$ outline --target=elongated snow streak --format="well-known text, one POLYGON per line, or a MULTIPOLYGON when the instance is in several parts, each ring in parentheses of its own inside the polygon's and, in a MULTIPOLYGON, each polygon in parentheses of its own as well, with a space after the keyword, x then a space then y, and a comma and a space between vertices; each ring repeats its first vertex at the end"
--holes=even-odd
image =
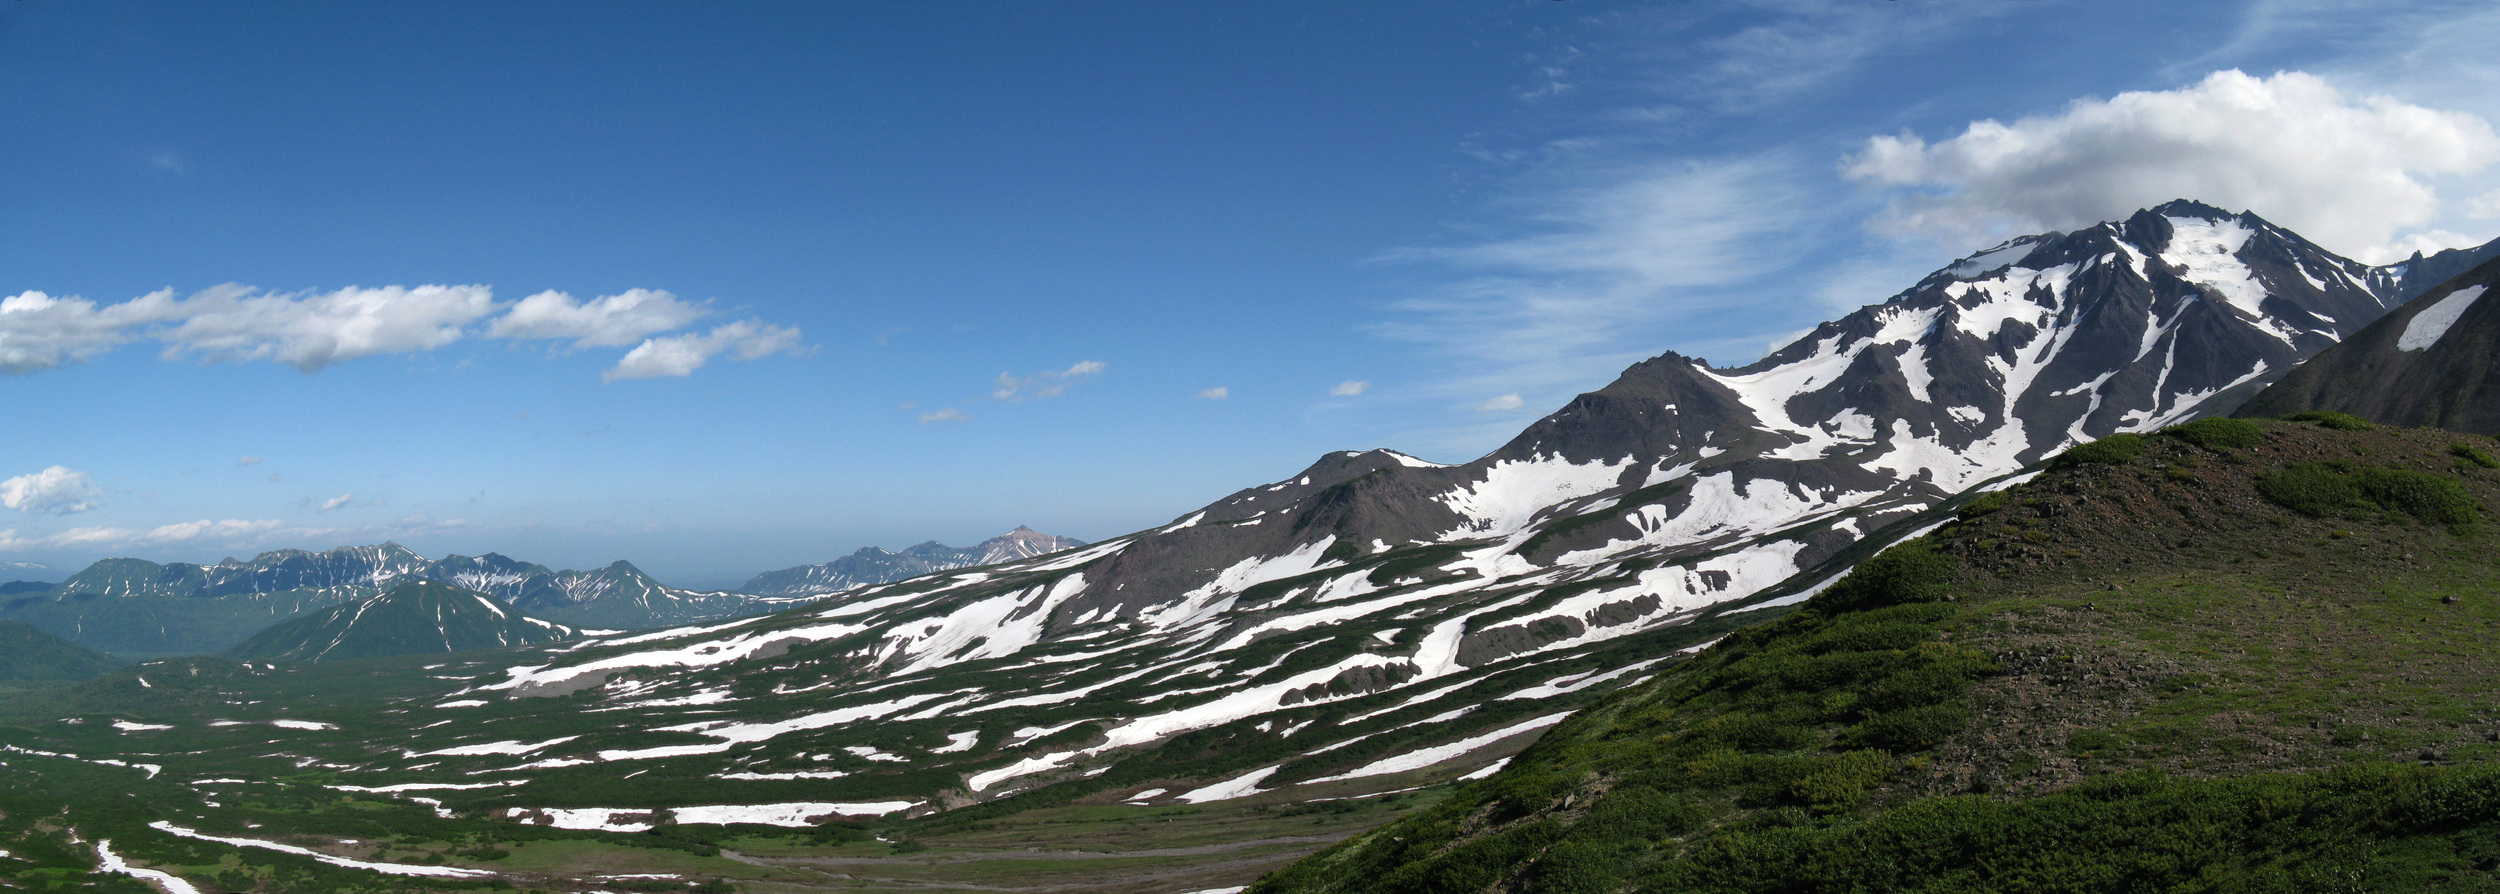
POLYGON ((131 867, 117 854, 111 850, 109 839, 99 839, 95 844, 102 871, 127 875, 159 884, 170 894, 202 894, 197 888, 181 878, 159 870, 131 867))
POLYGON ((1282 765, 1278 765, 1255 770, 1241 776, 1187 792, 1176 797, 1178 801, 1193 804, 1244 797, 1256 793, 1263 782, 1278 771, 1282 765))
POLYGON ((1548 715, 1439 746, 1411 751, 1389 757, 1341 774, 1309 781, 1314 783, 1329 782, 1422 769, 1466 754, 1504 739, 1558 724, 1571 714, 1566 711, 1548 715))
POLYGON ((672 811, 673 818, 680 824, 754 824, 790 827, 812 826, 811 818, 832 814, 847 816, 881 816, 913 808, 924 802, 914 801, 882 801, 857 803, 820 803, 810 802, 752 805, 725 805, 680 807, 672 811))
POLYGON ((178 826, 166 821, 150 823, 150 828, 178 836, 242 847, 258 848, 309 857, 328 864, 389 874, 447 878, 479 878, 494 876, 490 871, 459 868, 371 862, 343 858, 296 846, 250 839, 215 836, 178 826))

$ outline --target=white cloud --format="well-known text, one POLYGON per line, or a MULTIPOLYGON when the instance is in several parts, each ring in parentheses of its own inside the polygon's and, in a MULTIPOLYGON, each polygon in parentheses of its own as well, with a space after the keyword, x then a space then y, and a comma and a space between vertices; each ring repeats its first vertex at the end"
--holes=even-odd
MULTIPOLYGON (((437 349, 463 338, 464 326, 493 312, 491 290, 482 285, 361 288, 352 287, 326 293, 256 294, 248 287, 226 284, 172 304, 182 322, 155 336, 168 343, 168 357, 198 352, 214 360, 277 360, 311 373, 345 360, 373 355, 437 349)), ((163 291, 137 301, 170 295, 163 291)))
POLYGON ((99 309, 94 302, 75 297, 57 298, 35 291, 30 291, 0 299, 0 374, 26 374, 86 360, 130 339, 130 329, 170 319, 175 315, 169 293, 159 293, 99 309))
POLYGON ((636 289, 580 303, 564 292, 546 291, 526 297, 488 326, 486 336, 500 338, 575 339, 574 347, 627 346, 653 335, 681 328, 708 314, 708 307, 679 299, 668 291, 636 289))
POLYGON ((1046 370, 1030 376, 1019 377, 1010 372, 1003 372, 998 375, 992 397, 997 400, 1010 403, 1058 396, 1070 387, 1098 376, 1107 369, 1107 363, 1089 360, 1079 362, 1063 370, 1046 370))
POLYGON ((951 421, 967 421, 971 417, 953 408, 945 408, 938 410, 919 414, 916 419, 923 424, 951 421))
POLYGON ((1489 399, 1473 408, 1479 412, 1503 411, 1517 409, 1523 406, 1524 401, 1519 394, 1511 393, 1489 399))
MULTIPOLYGON (((372 355, 436 350, 462 340, 497 309, 490 289, 484 285, 350 288, 327 292, 265 293, 230 283, 179 299, 168 289, 104 307, 78 296, 57 298, 34 290, 0 299, 0 374, 27 374, 85 361, 130 341, 149 339, 163 343, 165 360, 197 355, 211 361, 273 360, 312 373, 339 362, 372 355)), ((573 339, 573 349, 639 344, 603 376, 607 380, 688 374, 724 351, 747 360, 778 353, 804 354, 798 330, 751 319, 714 328, 710 333, 646 338, 679 327, 709 313, 709 308, 658 290, 635 289, 582 303, 554 290, 530 296, 485 326, 484 335, 512 339, 573 339)))
POLYGON ((2500 138, 2480 116, 2414 106, 2383 96, 2349 97, 2315 75, 2290 71, 2261 79, 2228 69, 2180 90, 2121 93, 2107 100, 2080 99, 2056 116, 1973 122, 1962 134, 1931 145, 1913 135, 1876 137, 1844 163, 1848 177, 1905 190, 1872 225, 1883 232, 1926 235, 1972 244, 2013 232, 2077 228, 2176 198, 2193 198, 2234 210, 2248 209, 2337 251, 2376 263, 2398 258, 2397 232, 2429 222, 2439 209, 2436 193, 2421 177, 2473 173, 2500 159, 2500 138))
POLYGON ((1370 388, 1372 383, 1367 380, 1348 380, 1333 386, 1328 393, 1332 396, 1347 397, 1360 395, 1370 388))
POLYGON ((258 464, 263 462, 263 458, 256 456, 246 455, 238 458, 237 465, 240 467, 246 467, 258 464))
POLYGON ((174 542, 194 540, 203 537, 233 539, 275 530, 281 523, 274 520, 228 520, 214 521, 203 519, 197 521, 171 524, 158 527, 138 538, 152 542, 174 542))
POLYGON ((1198 392, 1197 397, 1202 399, 1217 400, 1223 400, 1229 397, 1229 389, 1225 386, 1216 386, 1198 392))
POLYGON ((96 500, 100 493, 87 473, 56 465, 38 472, 13 477, 0 482, 0 506, 31 514, 66 515, 95 509, 98 504, 96 500))
POLYGON ((354 501, 354 494, 342 494, 321 503, 314 511, 324 513, 338 509, 348 505, 354 501))
POLYGON ((738 360, 752 360, 775 354, 801 355, 807 350, 798 342, 801 336, 799 329, 763 323, 759 320, 744 320, 716 327, 706 334, 691 334, 647 339, 630 351, 602 376, 604 381, 688 375, 719 354, 730 353, 738 360))

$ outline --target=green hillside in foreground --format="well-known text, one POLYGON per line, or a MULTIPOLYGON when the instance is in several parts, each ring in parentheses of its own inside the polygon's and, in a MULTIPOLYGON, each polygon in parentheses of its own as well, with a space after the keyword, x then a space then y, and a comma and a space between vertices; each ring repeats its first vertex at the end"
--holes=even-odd
POLYGON ((2030 483, 1968 503, 1960 520, 1883 554, 1779 621, 1733 634, 1695 659, 1597 703, 1518 756, 1502 773, 1261 880, 1252 892, 1583 892, 2500 891, 2500 521, 2500 460, 2490 439, 2429 430, 2376 429, 2347 416, 2314 423, 2207 420, 2158 436, 2118 436, 2074 449, 2030 483))
POLYGON ((23 681, 44 682, 85 680, 112 669, 118 665, 111 657, 52 635, 22 622, 0 621, 0 681, 23 681))
POLYGON ((433 581, 407 581, 371 598, 329 608, 272 626, 229 650, 226 657, 242 659, 315 662, 463 651, 559 641, 579 635, 571 628, 527 616, 508 604, 472 590, 433 581))

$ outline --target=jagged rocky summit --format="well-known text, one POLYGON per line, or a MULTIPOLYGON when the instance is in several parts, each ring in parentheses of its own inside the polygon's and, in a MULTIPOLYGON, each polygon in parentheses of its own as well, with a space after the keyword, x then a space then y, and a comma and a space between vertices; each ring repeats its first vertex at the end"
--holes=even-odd
MULTIPOLYGON (((1964 259, 1744 367, 1722 370, 1671 353, 1636 365, 1473 462, 1443 466, 1390 450, 1332 453, 1291 478, 1238 492, 1155 529, 1047 556, 857 588, 840 600, 763 617, 527 658, 461 692, 464 700, 589 692, 623 730, 675 722, 677 705, 702 704, 754 720, 677 722, 689 741, 650 748, 608 746, 602 758, 669 762, 676 773, 721 763, 751 774, 840 773, 872 788, 898 770, 826 747, 875 730, 883 749, 910 745, 910 771, 957 767, 962 784, 896 810, 988 799, 1051 785, 1113 786, 1132 772, 1121 762, 1171 741, 1234 743, 1188 765, 1189 786, 1139 784, 1134 801, 1204 801, 1293 786, 1396 785, 1463 774, 1498 760, 1587 701, 1742 620, 1742 610, 1800 600, 1877 545, 1935 522, 1940 501, 2013 475, 2077 442, 2222 413, 2307 358, 2369 324, 2413 287, 2402 269, 2359 265, 2255 216, 2177 201, 2090 228, 2018 238, 1964 259)), ((523 712, 475 735, 525 742, 549 738, 523 712)))
POLYGON ((2486 300, 2487 292, 2500 286, 2500 258, 2485 262, 2421 295, 2306 363, 2245 404, 2237 415, 2266 418, 2313 410, 2348 413, 2378 423, 2406 427, 2433 427, 2485 434, 2500 434, 2500 301, 2486 300))
POLYGON ((1086 545, 1085 541, 1040 533, 1026 526, 1019 526, 1006 534, 966 548, 951 547, 931 540, 897 552, 868 546, 833 562, 789 568, 759 574, 737 589, 741 592, 767 596, 786 597, 831 594, 861 586, 891 582, 940 571, 1033 558, 1086 545))

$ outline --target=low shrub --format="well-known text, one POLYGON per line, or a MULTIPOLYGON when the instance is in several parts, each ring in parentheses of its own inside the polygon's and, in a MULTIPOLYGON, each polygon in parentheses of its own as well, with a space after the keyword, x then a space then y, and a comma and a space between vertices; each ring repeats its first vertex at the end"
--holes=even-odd
POLYGON ((2458 457, 2467 465, 2479 468, 2500 468, 2500 460, 2470 445, 2461 442, 2451 445, 2450 452, 2458 457))
POLYGON ((1991 491, 1975 498, 1964 504, 1959 510, 1959 517, 1964 518, 1977 518, 1998 512, 2010 504, 2010 498, 2005 491, 1991 491))
POLYGON ((2480 509, 2460 484, 2445 477, 2415 470, 2379 467, 2359 467, 2347 462, 2310 462, 2259 475, 2257 486, 2262 497, 2303 514, 2321 518, 2402 514, 2425 522, 2460 529, 2473 523, 2480 509))
POLYGON ((2282 417, 2285 421, 2302 422, 2314 422, 2326 428, 2348 431, 2367 431, 2377 428, 2377 425, 2355 415, 2331 411, 2314 410, 2294 413, 2282 417))
POLYGON ((2218 417, 2198 420, 2164 429, 2159 434, 2177 438, 2207 449, 2218 450, 2247 448, 2263 445, 2267 439, 2264 429, 2255 422, 2244 419, 2218 417))
POLYGON ((2068 449, 2052 460, 2052 465, 2060 468, 2086 464, 2120 465, 2132 460, 2141 454, 2147 445, 2147 439, 2143 435, 2122 433, 2112 435, 2068 449))

